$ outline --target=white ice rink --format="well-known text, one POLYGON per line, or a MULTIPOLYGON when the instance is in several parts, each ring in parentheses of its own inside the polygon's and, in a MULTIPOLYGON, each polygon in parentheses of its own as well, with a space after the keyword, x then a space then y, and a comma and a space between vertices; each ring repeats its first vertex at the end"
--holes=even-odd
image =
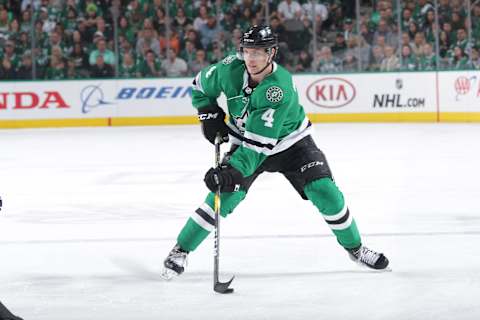
POLYGON ((171 282, 162 281, 159 276, 163 259, 174 244, 176 235, 188 217, 204 199, 206 192, 202 179, 213 160, 213 148, 203 139, 198 126, 0 130, 0 194, 4 202, 0 217, 0 301, 26 320, 59 320, 272 319, 278 320, 343 319, 361 320, 412 319, 480 319, 480 126, 468 124, 315 124, 316 142, 326 154, 338 185, 343 191, 367 246, 385 253, 391 261, 392 273, 378 273, 361 268, 349 260, 345 251, 339 247, 322 217, 310 203, 302 200, 280 174, 265 174, 256 181, 246 199, 230 217, 222 220, 221 265, 222 280, 235 274, 233 295, 217 295, 212 291, 213 240, 210 236, 198 250, 191 254, 187 273, 171 282))

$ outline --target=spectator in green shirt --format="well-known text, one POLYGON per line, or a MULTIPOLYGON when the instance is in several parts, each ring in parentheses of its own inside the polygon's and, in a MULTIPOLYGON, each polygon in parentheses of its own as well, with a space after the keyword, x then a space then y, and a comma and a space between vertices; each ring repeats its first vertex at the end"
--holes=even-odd
POLYGON ((113 52, 111 50, 107 49, 107 44, 105 38, 101 37, 96 41, 96 45, 97 49, 91 52, 89 58, 89 62, 91 66, 95 65, 97 60, 97 58, 100 54, 103 57, 105 64, 112 65, 116 64, 115 63, 115 56, 113 52))

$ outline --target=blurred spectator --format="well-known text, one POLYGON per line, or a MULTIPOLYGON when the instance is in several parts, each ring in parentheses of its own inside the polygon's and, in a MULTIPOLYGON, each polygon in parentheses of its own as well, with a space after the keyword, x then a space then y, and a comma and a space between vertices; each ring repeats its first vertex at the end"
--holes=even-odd
POLYGON ((101 33, 105 39, 112 39, 113 37, 113 33, 111 29, 110 25, 107 25, 103 17, 97 17, 96 22, 95 29, 95 33, 101 33))
POLYGON ((313 20, 314 17, 319 18, 320 23, 327 20, 328 16, 328 9, 324 4, 320 3, 316 3, 312 5, 312 3, 310 2, 306 2, 301 6, 302 8, 302 13, 305 17, 306 15, 310 21, 314 21, 313 20))
POLYGON ((140 63, 139 70, 139 71, 142 77, 159 77, 163 75, 162 71, 161 64, 156 57, 155 54, 153 50, 149 50, 146 52, 145 59, 140 63))
POLYGON ((215 16, 209 16, 207 20, 207 23, 202 25, 200 28, 199 33, 200 31, 202 45, 204 49, 208 49, 214 40, 218 39, 219 35, 219 33, 223 31, 221 26, 217 23, 216 18, 215 16))
POLYGON ((88 73, 89 67, 88 55, 85 48, 83 47, 81 43, 75 43, 72 49, 72 51, 69 55, 69 60, 73 63, 75 68, 76 68, 76 74, 84 74, 86 75, 88 73))
POLYGON ((358 70, 358 61, 356 57, 355 56, 353 51, 350 50, 346 52, 342 62, 342 71, 347 72, 353 72, 357 70, 358 70))
POLYGON ((50 35, 50 40, 47 48, 49 52, 50 51, 55 47, 59 47, 64 53, 65 46, 64 42, 60 33, 56 31, 53 31, 50 35))
POLYGON ((185 30, 187 26, 192 24, 192 20, 188 17, 186 16, 185 11, 183 7, 179 7, 177 10, 176 14, 174 17, 173 21, 172 26, 178 30, 185 30))
POLYGON ((290 19, 299 18, 302 14, 302 8, 298 2, 293 0, 284 0, 279 3, 279 4, 277 8, 277 11, 281 20, 286 20, 290 19))
POLYGON ((119 35, 125 37, 128 42, 133 43, 134 43, 135 37, 135 32, 132 27, 129 26, 129 22, 128 20, 125 16, 121 16, 119 20, 119 26, 118 31, 119 35))
POLYGON ((373 46, 372 51, 372 56, 369 68, 370 71, 380 71, 380 69, 382 62, 384 58, 384 51, 381 47, 377 46, 373 46))
POLYGON ((72 60, 71 59, 67 59, 67 64, 66 77, 69 79, 80 79, 85 78, 76 70, 78 70, 75 65, 75 62, 72 60))
POLYGON ((189 40, 187 40, 186 39, 184 48, 181 52, 179 56, 189 65, 194 61, 196 57, 196 53, 201 50, 202 51, 205 53, 206 52, 202 49, 196 50, 193 43, 189 40))
POLYGON ((194 60, 189 62, 188 65, 189 74, 191 75, 195 75, 201 70, 206 67, 210 64, 206 59, 206 52, 203 50, 197 50, 195 55, 195 59, 194 60))
POLYGON ((50 57, 50 63, 46 70, 45 77, 45 79, 52 80, 61 80, 66 78, 66 67, 64 59, 63 59, 57 55, 52 54, 50 57))
POLYGON ((410 46, 412 53, 417 57, 421 57, 419 56, 423 55, 423 47, 426 42, 425 40, 424 33, 422 32, 417 32, 414 37, 414 41, 410 44, 410 46))
POLYGON ((125 53, 122 58, 122 62, 119 66, 119 74, 118 74, 120 78, 133 78, 139 76, 140 74, 134 59, 133 55, 130 53, 125 53))
POLYGON ((449 60, 449 68, 452 69, 459 70, 463 70, 467 68, 468 60, 463 49, 459 46, 455 46, 453 49, 453 55, 449 60))
POLYGON ((294 71, 297 72, 309 72, 311 71, 312 59, 310 55, 307 50, 302 50, 299 55, 297 63, 296 62, 294 71))
POLYGON ((234 16, 231 11, 226 11, 228 12, 224 12, 224 14, 223 19, 220 20, 220 24, 221 24, 223 30, 230 33, 235 29, 237 24, 234 16))
POLYGON ((342 59, 347 47, 347 45, 345 41, 344 35, 342 32, 338 32, 340 33, 337 33, 334 44, 331 46, 331 50, 334 55, 341 59, 342 59))
POLYGON ((418 60, 418 69, 420 70, 431 71, 436 70, 436 64, 437 58, 433 51, 432 45, 430 43, 426 43, 423 48, 423 54, 418 60))
POLYGON ((480 70, 480 54, 479 49, 478 47, 474 47, 473 49, 472 47, 471 55, 470 60, 471 58, 471 67, 472 67, 477 70, 480 70))
POLYGON ((6 58, 2 58, 4 59, 0 59, 0 79, 12 80, 15 79, 15 70, 11 62, 6 58))
POLYGON ((141 28, 141 26, 145 17, 142 9, 138 0, 131 0, 127 6, 125 16, 127 18, 129 26, 131 27, 134 33, 141 28))
POLYGON ((416 23, 412 22, 409 25, 408 29, 409 35, 409 36, 412 40, 419 31, 416 23))
POLYGON ((412 54, 410 46, 406 45, 402 47, 401 48, 401 57, 402 57, 400 66, 400 70, 405 71, 413 71, 417 69, 417 60, 413 54, 412 54))
MULTIPOLYGON (((22 11, 21 15, 20 30, 26 32, 30 32, 31 28, 31 14, 29 10, 25 10, 27 11, 22 11)), ((41 23, 42 28, 43 30, 43 22, 40 20, 36 20, 35 24, 40 23, 41 23)))
POLYGON ((20 54, 22 54, 26 52, 27 50, 31 50, 31 47, 30 38, 28 34, 24 32, 21 32, 16 42, 16 51, 20 54))
POLYGON ((392 46, 388 45, 386 45, 384 51, 385 56, 383 59, 380 66, 380 71, 393 71, 398 70, 400 66, 398 57, 395 54, 394 48, 392 46))
POLYGON ((413 23, 415 23, 412 16, 412 11, 408 8, 404 8, 402 12, 402 16, 401 25, 402 30, 406 30, 408 29, 410 24, 413 23))
POLYGON ((198 49, 203 49, 202 44, 198 35, 197 31, 193 29, 191 29, 187 31, 187 39, 193 43, 195 48, 198 49))
POLYGON ((184 76, 187 74, 187 70, 188 68, 186 62, 182 59, 178 57, 177 58, 177 54, 174 49, 170 49, 168 52, 167 57, 161 64, 162 70, 164 70, 167 77, 175 77, 184 76))
POLYGON ((154 31, 152 27, 148 26, 141 31, 139 33, 138 39, 136 45, 136 51, 137 55, 141 56, 145 56, 146 51, 150 50, 154 51, 155 55, 159 56, 161 52, 160 46, 160 42, 156 36, 156 32, 154 31))
POLYGON ((161 35, 166 35, 167 28, 167 24, 169 24, 169 21, 166 15, 166 14, 165 10, 161 7, 157 8, 155 17, 153 20, 153 26, 157 32, 161 35))
POLYGON ((22 59, 19 67, 17 71, 16 72, 16 78, 21 80, 32 79, 32 75, 33 75, 32 71, 33 67, 31 53, 29 52, 25 52, 22 57, 22 59))
POLYGON ((439 4, 438 9, 439 20, 446 20, 450 19, 451 13, 451 8, 449 4, 449 0, 439 0, 439 4))
POLYGON ((373 39, 374 43, 378 43, 378 38, 381 36, 385 38, 385 43, 391 46, 395 46, 396 44, 396 39, 395 35, 391 32, 386 20, 384 19, 380 19, 377 30, 376 31, 373 36, 373 39))
POLYGON ((10 63, 14 71, 17 68, 20 61, 20 57, 16 54, 15 49, 15 42, 11 40, 7 40, 5 43, 5 46, 2 54, 0 51, 0 60, 8 60, 10 63))
POLYGON ((470 49, 470 45, 468 42, 466 30, 463 28, 461 28, 457 30, 456 35, 456 42, 452 44, 451 49, 455 49, 453 48, 457 46, 459 47, 464 51, 469 51, 470 49))
POLYGON ((113 67, 105 62, 104 57, 101 53, 95 57, 95 64, 91 67, 91 71, 90 74, 92 78, 111 78, 114 76, 114 72, 113 67))
POLYGON ((321 48, 320 58, 318 62, 315 64, 317 64, 316 71, 319 71, 323 73, 337 72, 341 71, 341 61, 332 55, 332 52, 330 48, 331 47, 325 46, 321 48))
POLYGON ((360 57, 360 61, 362 68, 368 68, 366 67, 370 64, 371 58, 371 51, 372 51, 371 47, 365 40, 362 36, 356 37, 357 41, 357 47, 358 53, 360 57))
POLYGON ((208 10, 207 6, 201 6, 199 9, 199 15, 194 19, 193 23, 193 27, 196 31, 200 31, 201 27, 206 24, 207 24, 208 18, 208 10))
POLYGON ((218 42, 214 42, 212 48, 212 50, 209 56, 208 55, 209 61, 212 64, 222 60, 225 56, 224 52, 218 44, 218 42))
POLYGON ((457 30, 464 27, 464 21, 462 17, 459 13, 460 12, 452 11, 450 20, 453 30, 457 30))
POLYGON ((448 35, 445 31, 441 31, 439 34, 439 49, 440 57, 444 58, 447 56, 450 46, 449 36, 448 35))
POLYGON ((102 37, 96 41, 96 45, 97 49, 91 52, 89 57, 89 61, 90 65, 97 65, 98 67, 98 61, 97 57, 102 55, 102 63, 104 63, 110 65, 114 65, 115 63, 115 56, 113 52, 107 48, 105 39, 102 37))
POLYGON ((66 34, 70 35, 76 30, 77 26, 77 16, 78 16, 77 12, 74 7, 68 7, 67 12, 67 16, 63 19, 62 24, 64 25, 66 34))

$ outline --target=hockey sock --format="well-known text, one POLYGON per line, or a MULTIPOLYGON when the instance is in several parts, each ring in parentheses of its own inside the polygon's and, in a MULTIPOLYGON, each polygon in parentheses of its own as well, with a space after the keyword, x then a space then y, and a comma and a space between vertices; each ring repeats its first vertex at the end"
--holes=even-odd
POLYGON ((338 242, 344 247, 348 249, 360 246, 361 240, 357 226, 346 205, 342 193, 330 178, 321 178, 323 179, 316 180, 306 185, 304 191, 307 196, 318 209, 336 237, 338 242))
MULTIPOLYGON (((214 193, 209 193, 205 201, 191 216, 181 231, 177 238, 177 242, 183 250, 192 251, 196 249, 200 244, 209 234, 214 229, 215 225, 214 198, 214 193)), ((236 191, 238 192, 226 193, 221 194, 221 205, 220 216, 225 217, 232 212, 235 208, 246 196, 246 192, 242 191, 236 191)))

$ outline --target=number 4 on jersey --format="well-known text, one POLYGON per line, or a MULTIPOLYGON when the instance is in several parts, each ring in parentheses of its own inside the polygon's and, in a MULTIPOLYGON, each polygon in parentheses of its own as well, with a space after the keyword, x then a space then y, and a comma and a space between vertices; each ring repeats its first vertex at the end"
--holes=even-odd
POLYGON ((261 118, 261 119, 265 121, 264 126, 269 127, 273 127, 274 118, 273 117, 275 110, 275 109, 270 108, 264 112, 261 118))

